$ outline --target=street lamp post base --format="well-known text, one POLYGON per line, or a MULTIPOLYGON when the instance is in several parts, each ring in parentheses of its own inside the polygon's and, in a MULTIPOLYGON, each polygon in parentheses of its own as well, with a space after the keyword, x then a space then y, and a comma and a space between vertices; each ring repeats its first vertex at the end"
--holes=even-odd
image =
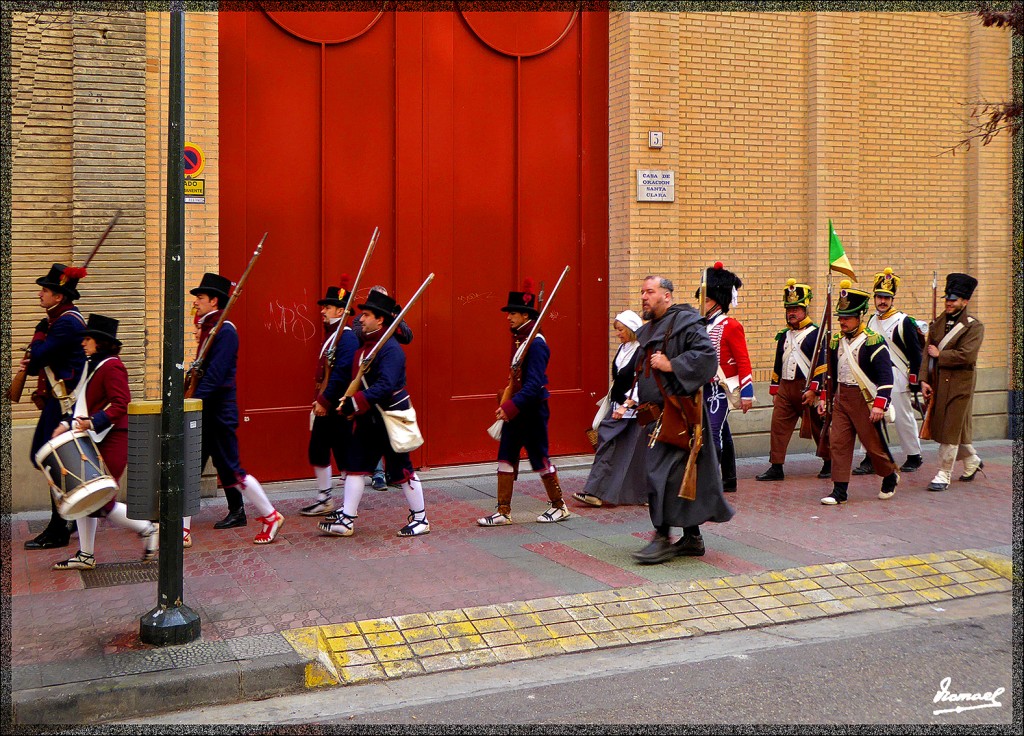
POLYGON ((142 642, 158 646, 184 644, 189 643, 199 638, 201 631, 201 623, 199 615, 184 605, 171 608, 156 607, 140 618, 140 638, 142 642))

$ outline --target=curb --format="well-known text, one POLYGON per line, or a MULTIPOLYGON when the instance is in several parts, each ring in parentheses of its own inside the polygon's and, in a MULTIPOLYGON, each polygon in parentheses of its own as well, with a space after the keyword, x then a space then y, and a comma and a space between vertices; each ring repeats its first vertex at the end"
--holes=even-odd
POLYGON ((309 688, 341 684, 358 684, 566 653, 690 637, 727 630, 747 629, 873 609, 890 609, 1012 590, 1012 563, 1007 557, 977 549, 815 565, 744 575, 643 586, 298 629, 282 632, 291 643, 302 642, 302 651, 318 660, 306 680, 309 688))
POLYGON ((154 652, 130 653, 120 675, 88 677, 87 669, 66 661, 59 666, 83 678, 80 682, 16 688, 34 682, 28 673, 15 671, 14 716, 15 724, 84 724, 294 694, 315 688, 373 682, 567 653, 678 639, 729 630, 748 629, 874 609, 891 609, 1012 590, 1012 561, 1006 556, 982 550, 964 550, 789 568, 756 574, 648 585, 563 596, 287 630, 274 634, 229 641, 224 650, 248 654, 209 664, 212 643, 199 642, 157 650, 165 663, 145 672, 140 664, 154 652), (138 673, 125 672, 134 663, 138 673), (190 666, 188 659, 206 660, 190 666))

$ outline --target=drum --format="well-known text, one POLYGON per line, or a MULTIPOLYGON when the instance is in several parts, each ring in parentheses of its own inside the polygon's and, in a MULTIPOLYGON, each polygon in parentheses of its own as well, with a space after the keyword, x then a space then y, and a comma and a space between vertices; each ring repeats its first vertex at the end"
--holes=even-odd
POLYGON ((114 478, 109 474, 97 446, 87 431, 67 431, 50 440, 36 453, 35 463, 47 478, 58 512, 63 519, 74 520, 87 516, 107 504, 117 493, 118 485, 114 478))

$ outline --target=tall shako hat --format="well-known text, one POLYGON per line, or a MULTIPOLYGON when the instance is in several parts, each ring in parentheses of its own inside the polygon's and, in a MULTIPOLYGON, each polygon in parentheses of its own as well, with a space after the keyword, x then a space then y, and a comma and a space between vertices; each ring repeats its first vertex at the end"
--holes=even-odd
MULTIPOLYGON (((728 312, 736 300, 736 290, 742 287, 742 281, 738 276, 724 268, 723 262, 718 261, 713 266, 706 269, 706 284, 705 291, 706 297, 714 301, 722 308, 723 312, 728 312)), ((699 285, 694 298, 699 298, 700 292, 699 285)))
POLYGON ((852 281, 845 279, 840 282, 839 298, 836 305, 836 316, 858 316, 864 314, 868 308, 868 302, 871 296, 868 292, 852 288, 852 281))
POLYGON ((79 281, 87 275, 86 269, 67 266, 59 263, 53 263, 47 275, 36 280, 37 284, 57 293, 61 293, 71 301, 79 299, 80 295, 76 288, 79 281))
POLYGON ((373 312, 376 316, 384 319, 386 324, 390 325, 394 320, 400 311, 396 302, 389 296, 381 292, 371 290, 366 298, 366 302, 357 305, 360 310, 373 312))
POLYGON ((901 280, 901 278, 893 272, 892 268, 886 267, 883 272, 875 274, 873 289, 875 295, 895 296, 901 280))
POLYGON ((229 297, 229 293, 231 288, 231 281, 225 277, 214 273, 206 272, 203 275, 199 286, 189 291, 193 295, 205 294, 208 296, 214 296, 219 298, 218 306, 223 309, 229 297))
POLYGON ((783 307, 802 307, 807 308, 813 296, 812 290, 809 285, 797 283, 796 279, 790 277, 787 281, 783 291, 783 307))
POLYGON ((534 283, 532 279, 528 278, 524 280, 523 291, 520 292, 514 291, 509 292, 507 305, 500 309, 504 312, 518 312, 528 314, 532 319, 536 319, 540 315, 537 306, 537 297, 533 291, 534 283))
POLYGON ((318 306, 333 306, 339 308, 344 308, 347 304, 351 296, 349 292, 350 280, 348 274, 341 275, 339 286, 329 286, 323 299, 317 301, 318 306))
POLYGON ((945 299, 954 298, 970 299, 974 291, 978 284, 978 280, 968 274, 960 273, 951 273, 947 275, 944 296, 945 299))
POLYGON ((83 333, 83 337, 91 337, 95 339, 103 339, 108 340, 119 346, 123 343, 116 337, 119 324, 119 320, 99 314, 91 313, 88 318, 86 329, 83 333))

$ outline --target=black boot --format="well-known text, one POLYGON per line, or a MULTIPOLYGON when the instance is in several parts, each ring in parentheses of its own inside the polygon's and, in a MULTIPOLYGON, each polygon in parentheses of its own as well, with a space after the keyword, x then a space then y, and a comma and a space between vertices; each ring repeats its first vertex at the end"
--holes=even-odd
POLYGON ((874 470, 873 465, 868 457, 865 457, 858 466, 853 469, 852 474, 857 476, 874 474, 874 470))
POLYGON ((838 505, 847 503, 848 482, 833 482, 833 492, 820 500, 823 505, 838 505))
POLYGON ((894 471, 883 478, 882 484, 878 495, 879 499, 884 500, 890 498, 894 495, 899 479, 899 474, 894 471))
POLYGON ((832 470, 831 465, 831 460, 824 460, 821 468, 817 476, 820 479, 827 479, 831 477, 832 470))
POLYGON ((922 467, 923 463, 922 456, 918 454, 919 455, 908 455, 905 463, 900 468, 900 472, 913 472, 922 467))
POLYGON ((224 529, 238 527, 243 527, 247 525, 247 521, 244 506, 233 510, 229 510, 228 514, 221 520, 214 524, 214 529, 224 529))
POLYGON ((668 537, 659 533, 655 537, 651 543, 641 550, 632 554, 635 560, 640 564, 658 564, 670 560, 676 556, 676 551, 673 545, 669 541, 668 537))
POLYGON ((772 463, 769 469, 756 477, 756 481, 779 481, 784 480, 785 476, 782 464, 778 464, 772 463))
POLYGON ((70 534, 69 524, 75 526, 74 522, 69 522, 59 516, 56 510, 56 506, 51 495, 51 517, 47 526, 44 531, 31 540, 25 542, 23 547, 27 550, 50 549, 69 546, 70 534))
POLYGON ((705 548, 702 536, 698 532, 697 534, 685 533, 673 546, 677 556, 703 556, 705 553, 705 548))

